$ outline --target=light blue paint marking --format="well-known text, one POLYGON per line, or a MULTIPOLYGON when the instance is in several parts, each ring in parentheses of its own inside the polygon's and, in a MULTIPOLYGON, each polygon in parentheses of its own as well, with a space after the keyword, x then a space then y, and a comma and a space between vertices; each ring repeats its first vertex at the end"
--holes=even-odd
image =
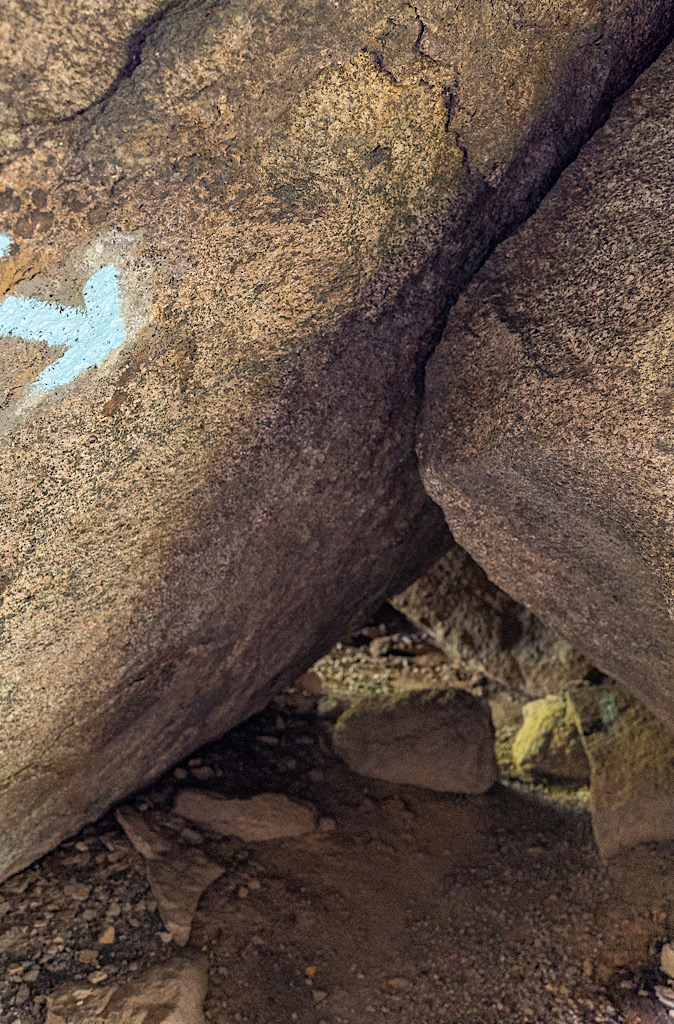
POLYGON ((12 240, 10 236, 4 233, 0 233, 0 258, 4 257, 8 253, 10 249, 12 244, 12 240))
MULTIPOLYGON (((9 296, 0 304, 0 336, 10 336, 29 341, 45 342, 51 346, 68 346, 67 351, 41 373, 31 387, 38 390, 48 390, 69 383, 84 370, 99 363, 127 339, 121 311, 118 283, 119 271, 110 263, 94 274, 86 283, 83 290, 85 308, 66 307, 25 297, 9 296)), ((4 238, 11 244, 9 236, 0 234, 0 255, 5 255, 9 247, 2 249, 4 238)))

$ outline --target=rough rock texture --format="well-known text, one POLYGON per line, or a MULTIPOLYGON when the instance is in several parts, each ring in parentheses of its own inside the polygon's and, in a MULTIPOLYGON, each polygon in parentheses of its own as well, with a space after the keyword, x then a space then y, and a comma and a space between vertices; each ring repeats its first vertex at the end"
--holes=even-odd
POLYGON ((3 29, 1 52, 11 68, 2 116, 9 133, 0 182, 0 237, 0 294, 81 305, 84 286, 106 266, 119 293, 127 341, 56 391, 30 384, 64 351, 19 335, 0 340, 0 542, 3 630, 0 669, 0 878, 17 869, 119 798, 260 706, 274 687, 290 682, 386 595, 401 590, 438 557, 447 541, 440 513, 422 491, 413 449, 423 364, 441 329, 447 304, 506 227, 526 215, 617 93, 663 43, 674 23, 672 0, 602 0, 586 8, 564 0, 537 0, 526 9, 471 0, 457 7, 430 0, 414 7, 397 0, 230 0, 174 0, 151 26, 156 7, 124 4, 94 10, 87 45, 97 52, 94 64, 76 53, 90 7, 71 0, 25 21, 28 46, 16 28, 3 29), (125 53, 119 26, 131 32, 125 53))
POLYGON ((674 729, 674 560, 671 476, 673 471, 672 358, 674 290, 670 254, 674 225, 671 186, 674 172, 674 50, 671 46, 616 106, 606 126, 598 132, 520 232, 497 250, 458 302, 428 371, 426 401, 419 447, 427 489, 444 508, 451 530, 494 580, 579 647, 601 670, 625 683, 674 729))
POLYGON ((158 830, 151 827, 138 812, 129 807, 117 808, 116 818, 135 847, 147 860, 147 875, 161 918, 174 941, 182 947, 189 941, 193 919, 200 899, 205 890, 224 873, 224 868, 212 861, 199 850, 181 848, 177 841, 168 841, 158 830))
POLYGON ((235 836, 246 842, 271 840, 297 837, 315 831, 316 817, 314 809, 294 801, 282 794, 265 793, 246 799, 225 799, 196 790, 184 789, 178 795, 174 804, 176 813, 220 835, 235 836))
POLYGON ((163 11, 173 5, 167 0, 49 0, 48 5, 31 3, 26 0, 3 0, 0 12, 0 154, 17 148, 31 139, 31 129, 71 117, 101 101, 115 89, 119 80, 132 72, 144 40, 163 11))
POLYGON ((674 978, 674 947, 669 941, 662 946, 660 953, 660 967, 662 972, 670 978, 674 978))
POLYGON ((66 983, 58 988, 47 999, 47 1024, 204 1024, 202 1006, 208 987, 206 964, 192 960, 176 958, 132 981, 111 983, 107 985, 93 984, 83 981, 66 983))
POLYGON ((418 691, 399 698, 371 698, 357 702, 340 716, 335 728, 333 742, 335 750, 353 770, 365 775, 399 784, 414 785, 443 792, 484 793, 498 779, 498 773, 494 751, 494 734, 488 703, 462 690, 418 691))
POLYGON ((561 692, 566 686, 583 678, 591 667, 589 662, 568 643, 541 623, 533 613, 513 600, 490 581, 484 572, 462 548, 455 544, 428 573, 391 601, 394 607, 427 631, 460 672, 468 676, 483 674, 507 687, 538 697, 561 692))
POLYGON ((590 802, 595 838, 601 854, 606 857, 642 842, 674 840, 674 737, 663 724, 619 684, 609 683, 601 685, 582 684, 567 691, 572 711, 583 740, 590 766, 590 802))
POLYGON ((514 740, 512 752, 513 760, 517 768, 536 777, 545 777, 583 784, 589 782, 590 766, 573 712, 565 695, 546 697, 523 706, 523 723, 514 740))

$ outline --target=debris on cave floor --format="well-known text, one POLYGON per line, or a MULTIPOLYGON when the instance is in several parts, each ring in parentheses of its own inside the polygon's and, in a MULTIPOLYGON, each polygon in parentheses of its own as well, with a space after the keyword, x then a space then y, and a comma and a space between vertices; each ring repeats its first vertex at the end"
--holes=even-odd
POLYGON ((145 974, 131 980, 119 979, 107 984, 72 982, 62 985, 47 998, 47 1024, 93 1024, 100 1021, 140 1024, 164 1022, 168 1024, 205 1024, 202 1007, 208 988, 207 968, 203 959, 176 958, 148 970, 145 974))
MULTIPOLYGON (((318 708, 320 715, 336 716, 351 708, 354 703, 376 698, 395 698, 418 691, 461 689, 480 699, 488 700, 495 731, 495 751, 501 780, 507 784, 537 793, 543 798, 571 807, 586 807, 589 800, 588 780, 589 768, 580 736, 572 754, 573 768, 567 764, 563 773, 551 758, 561 739, 558 727, 539 744, 534 736, 520 736, 526 740, 528 751, 519 751, 525 756, 517 757, 514 746, 523 729, 526 714, 536 703, 527 691, 486 676, 465 660, 450 660, 446 652, 435 645, 430 632, 411 622, 399 610, 385 604, 371 623, 342 640, 303 677, 307 686, 321 697, 318 708), (578 760, 583 761, 584 771, 578 772, 578 760)), ((566 708, 564 691, 556 699, 566 708)), ((555 696, 548 698, 552 708, 555 696)), ((578 734, 575 724, 570 727, 578 734)))
POLYGON ((352 772, 331 748, 335 714, 321 712, 322 691, 315 674, 276 698, 265 710, 128 801, 118 818, 109 814, 0 887, 0 1016, 1 1024, 59 1022, 119 1024, 133 1008, 138 1024, 200 1022, 200 970, 208 978, 202 1016, 212 1024, 358 1024, 391 1018, 403 1024, 473 1024, 551 1022, 591 1024, 668 1020, 669 1009, 655 995, 669 985, 660 967, 660 947, 674 935, 674 847, 670 844, 641 846, 604 864, 595 849, 589 816, 496 784, 486 795, 456 795, 374 780, 352 772), (196 790, 208 804, 275 794, 310 812, 313 830, 289 838, 241 839, 175 813, 193 798, 196 790), (161 904, 148 865, 184 865, 169 876, 173 902, 191 917, 189 941, 181 948, 166 921, 172 906, 161 904), (194 972, 192 1001, 179 1014, 175 1007, 175 972, 184 968, 194 972), (201 895, 196 912, 188 868, 191 861, 218 874, 201 895), (183 881, 189 898, 180 903, 183 881), (164 996, 157 979, 167 978, 164 996))

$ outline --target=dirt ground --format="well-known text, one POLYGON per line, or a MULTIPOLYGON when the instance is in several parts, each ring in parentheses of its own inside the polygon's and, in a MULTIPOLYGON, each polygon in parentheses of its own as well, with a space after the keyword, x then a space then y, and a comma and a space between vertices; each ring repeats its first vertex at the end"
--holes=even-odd
MULTIPOLYGON (((658 977, 658 947, 674 930, 674 850, 647 846, 604 866, 595 851, 587 812, 545 804, 538 795, 499 785, 483 797, 461 797, 384 784, 354 774, 331 752, 331 715, 317 714, 317 698, 292 692, 133 799, 137 808, 164 811, 167 827, 185 830, 170 810, 179 787, 196 786, 236 797, 276 791, 313 804, 324 821, 315 834, 297 839, 252 843, 212 838, 189 829, 184 837, 227 869, 201 899, 187 950, 208 958, 209 986, 204 1015, 214 1024, 360 1024, 389 1019, 405 1024, 490 1024, 494 1022, 627 1022, 667 1020, 667 1011, 648 998, 658 977)), ((131 845, 111 814, 0 887, 0 1021, 27 1024, 44 1020, 46 995, 61 983, 76 978, 106 980, 130 976, 173 955, 177 947, 168 938, 147 883, 143 858, 131 845)))

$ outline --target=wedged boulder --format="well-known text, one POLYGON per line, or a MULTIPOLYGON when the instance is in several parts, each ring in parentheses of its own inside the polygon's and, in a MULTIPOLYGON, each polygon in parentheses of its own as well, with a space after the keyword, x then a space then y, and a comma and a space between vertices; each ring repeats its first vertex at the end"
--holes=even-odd
POLYGON ((590 766, 590 803, 595 839, 602 855, 608 857, 642 842, 674 840, 674 735, 630 693, 618 684, 609 682, 602 685, 581 684, 568 690, 570 709, 580 733, 590 766))
MULTIPOLYGON (((447 304, 507 226, 528 214, 549 182, 606 110, 609 101, 651 57, 674 26, 671 1, 604 0, 590 8, 535 2, 521 18, 502 5, 386 2, 345 0, 334 6, 307 0, 178 0, 164 7, 106 3, 93 12, 90 40, 98 65, 82 49, 82 3, 60 1, 29 27, 48 54, 27 68, 29 43, 3 95, 3 124, 20 139, 8 138, 0 179, 0 463, 3 645, 0 664, 0 878, 21 867, 130 791, 262 705, 273 688, 290 682, 386 596, 403 589, 439 556, 448 541, 441 515, 422 490, 414 452, 414 430, 421 392, 421 368, 441 328, 447 304), (118 25, 129 25, 126 58, 118 25), (111 37, 97 46, 104 25, 111 37)), ((23 43, 12 27, 0 48, 10 66, 23 43)))
POLYGON ((495 586, 467 552, 454 544, 431 570, 402 593, 391 599, 391 604, 427 632, 466 678, 482 674, 510 689, 538 697, 559 693, 567 686, 585 677, 591 666, 567 641, 543 625, 535 615, 495 586))
POLYGON ((477 794, 485 793, 499 777, 494 750, 494 733, 488 702, 459 689, 441 691, 416 691, 400 697, 372 697, 355 702, 337 721, 333 736, 334 748, 352 770, 364 775, 399 784, 413 785, 438 791, 477 794))
POLYGON ((572 642, 604 672, 622 682, 674 729, 674 507, 670 496, 673 469, 672 364, 674 285, 669 254, 674 236, 671 184, 674 176, 674 48, 670 47, 616 105, 606 125, 597 132, 522 229, 498 248, 454 307, 442 340, 428 368, 425 405, 419 443, 423 477, 430 495, 441 504, 455 537, 497 583, 572 642))
POLYGON ((590 767, 575 717, 566 695, 554 695, 525 704, 522 709, 523 723, 514 739, 512 750, 513 761, 517 769, 535 778, 544 778, 582 785, 589 783, 590 767))

